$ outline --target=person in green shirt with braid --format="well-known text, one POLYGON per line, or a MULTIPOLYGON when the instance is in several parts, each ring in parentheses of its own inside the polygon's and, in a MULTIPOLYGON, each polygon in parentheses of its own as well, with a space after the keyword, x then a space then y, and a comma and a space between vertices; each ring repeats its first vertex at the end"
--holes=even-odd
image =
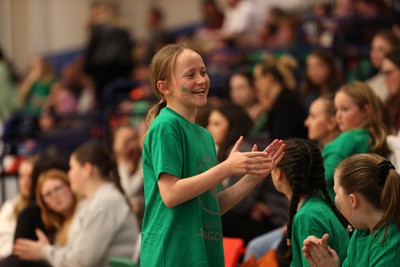
POLYGON ((292 138, 284 141, 285 147, 284 151, 285 155, 283 158, 272 171, 271 176, 276 189, 286 195, 290 201, 289 208, 289 221, 287 227, 286 235, 288 248, 285 255, 278 250, 278 261, 290 263, 290 267, 299 266, 310 266, 309 263, 302 253, 303 240, 310 235, 323 236, 327 231, 332 237, 328 244, 338 251, 340 262, 344 260, 346 256, 346 250, 349 239, 349 234, 345 231, 348 225, 347 221, 338 210, 332 201, 328 193, 324 176, 324 169, 323 162, 319 148, 312 141, 292 138))

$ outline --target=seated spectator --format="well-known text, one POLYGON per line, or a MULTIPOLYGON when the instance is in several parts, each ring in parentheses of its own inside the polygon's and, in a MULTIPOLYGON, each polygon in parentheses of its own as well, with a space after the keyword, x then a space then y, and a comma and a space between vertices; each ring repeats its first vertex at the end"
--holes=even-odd
MULTIPOLYGON (((372 65, 378 72, 382 65, 383 60, 385 55, 395 49, 400 48, 400 40, 392 32, 388 31, 383 31, 378 33, 373 37, 371 45, 370 56, 370 60, 372 65)), ((373 76, 366 80, 366 82, 383 103, 388 99, 389 93, 387 86, 384 81, 384 77, 380 71, 377 74, 373 76)))
POLYGON ((340 132, 338 124, 335 117, 336 110, 333 101, 330 97, 326 96, 320 96, 312 102, 309 111, 309 115, 305 121, 305 125, 308 130, 308 139, 316 142, 321 148, 332 141, 338 136, 340 132))
POLYGON ((269 7, 265 13, 265 15, 263 23, 260 27, 257 32, 257 43, 259 47, 273 47, 274 42, 275 44, 275 39, 277 38, 277 34, 280 22, 283 17, 286 16, 286 12, 282 9, 278 7, 269 7))
POLYGON ((152 57, 159 49, 168 44, 174 41, 173 37, 167 32, 165 25, 165 15, 162 9, 155 6, 153 6, 148 9, 146 17, 146 24, 149 35, 148 44, 150 50, 150 54, 148 56, 148 62, 152 57))
POLYGON ((3 203, 0 210, 0 262, 5 258, 12 254, 12 249, 17 222, 17 219, 21 212, 28 206, 31 192, 32 178, 32 174, 33 168, 35 163, 38 158, 37 156, 31 156, 22 160, 19 166, 18 171, 18 194, 14 198, 10 199, 3 203))
MULTIPOLYGON (((233 237, 241 237, 245 242, 245 244, 255 237, 269 231, 286 223, 287 218, 286 213, 281 211, 287 209, 287 202, 282 195, 274 189, 269 177, 259 184, 244 198, 234 207, 222 216, 222 225, 224 236, 233 237), (266 200, 264 195, 269 195, 266 200)), ((252 122, 248 114, 241 107, 228 103, 213 109, 212 110, 209 117, 209 123, 207 127, 214 139, 217 149, 218 162, 222 162, 227 159, 238 138, 242 135, 245 139, 241 146, 241 151, 251 151, 254 145, 245 140, 252 125, 252 122)), ((222 182, 222 186, 223 190, 228 188, 240 180, 241 176, 230 176, 222 182)))
POLYGON ((317 98, 322 95, 333 94, 336 90, 339 83, 339 78, 335 63, 335 60, 332 53, 326 50, 317 50, 319 51, 314 51, 308 54, 306 58, 306 63, 305 76, 301 84, 300 89, 300 95, 302 102, 307 112, 309 108, 311 103, 311 102, 317 98))
POLYGON ((255 114, 257 100, 256 91, 254 85, 254 79, 250 71, 243 70, 243 71, 239 70, 232 75, 229 80, 229 88, 230 98, 233 104, 237 105, 246 110, 246 111, 253 120, 255 120, 255 114))
MULTIPOLYGON (((321 267, 340 266, 396 266, 400 255, 400 212, 399 208, 400 200, 398 192, 400 191, 400 175, 395 170, 391 162, 376 154, 360 154, 351 156, 340 163, 335 172, 335 181, 336 203, 342 213, 356 229, 352 235, 347 251, 347 256, 342 265, 340 265, 337 255, 337 250, 327 244, 336 238, 329 234, 314 235, 305 239, 303 251, 311 266, 321 267)), ((340 252, 344 249, 342 245, 340 252)))
POLYGON ((114 128, 113 141, 113 151, 117 165, 119 175, 121 179, 121 185, 130 202, 132 211, 136 214, 139 222, 143 221, 142 220, 144 209, 144 197, 142 165, 140 138, 138 130, 128 125, 121 125, 114 128))
POLYGON ((224 14, 220 9, 218 5, 218 1, 212 0, 202 0, 201 3, 201 9, 203 17, 203 21, 202 19, 203 24, 201 30, 203 31, 220 29, 222 27, 224 19, 224 14))
MULTIPOLYGON (((327 24, 328 18, 332 17, 332 9, 333 5, 330 3, 316 2, 312 9, 312 14, 310 18, 306 18, 301 20, 302 26, 304 28, 305 40, 308 44, 327 48, 332 44, 329 42, 333 41, 329 38, 325 38, 325 34, 328 29, 327 24)), ((339 1, 335 1, 336 4, 339 1)))
POLYGON ((20 258, 32 260, 46 260, 52 267, 71 266, 89 266, 93 267, 108 266, 107 259, 112 256, 130 258, 132 257, 136 241, 139 231, 136 219, 130 210, 130 206, 124 196, 122 188, 119 182, 119 177, 109 154, 104 147, 97 143, 86 143, 75 150, 71 156, 69 176, 71 181, 71 187, 74 192, 83 196, 78 206, 70 226, 68 233, 67 243, 62 247, 50 245, 48 239, 41 233, 38 241, 20 239, 16 241, 18 245, 24 247, 25 253, 18 254, 20 258))
MULTIPOLYGON (((324 169, 323 162, 319 148, 310 141, 299 139, 288 139, 285 143, 285 156, 277 165, 271 174, 273 182, 277 190, 285 194, 290 201, 289 214, 289 222, 287 226, 286 236, 288 249, 285 255, 278 254, 282 257, 279 261, 293 263, 290 265, 308 265, 308 261, 303 255, 302 250, 303 244, 303 240, 311 234, 319 236, 328 231, 333 237, 328 245, 338 251, 338 256, 340 263, 346 258, 346 248, 350 237, 346 231, 347 222, 337 209, 335 205, 332 201, 328 193, 324 176, 324 169)), ((252 243, 249 244, 248 249, 252 247, 252 243)))
POLYGON ((21 83, 20 88, 20 94, 23 106, 24 106, 23 111, 31 115, 39 115, 42 108, 45 104, 50 94, 52 85, 56 82, 56 77, 53 70, 51 63, 47 58, 38 56, 32 59, 28 73, 21 83))
POLYGON ((305 138, 307 135, 304 125, 304 121, 306 117, 306 113, 304 108, 293 91, 295 90, 296 84, 293 71, 297 66, 296 60, 290 56, 285 55, 278 58, 268 58, 261 62, 256 64, 253 71, 258 100, 258 112, 256 122, 251 134, 256 139, 260 138, 262 139, 269 138, 272 140, 278 138, 301 137, 305 138))
POLYGON ((220 30, 223 24, 224 20, 224 15, 223 11, 219 7, 217 1, 213 0, 202 0, 200 10, 201 8, 202 19, 201 24, 198 30, 196 30, 192 39, 194 45, 198 47, 202 52, 206 52, 210 51, 214 48, 218 47, 219 40, 210 37, 214 36, 216 32, 220 30))
POLYGON ((294 48, 297 43, 304 41, 299 38, 298 34, 299 30, 299 23, 298 18, 294 15, 290 14, 286 14, 281 17, 277 29, 277 31, 273 39, 269 43, 269 47, 276 49, 290 49, 294 48))
POLYGON ((381 72, 384 78, 389 92, 389 96, 385 103, 385 107, 389 113, 390 119, 390 133, 396 135, 399 133, 400 129, 400 48, 399 50, 395 50, 387 54, 384 58, 382 62, 381 68, 381 72))
POLYGON ((55 150, 67 161, 70 154, 75 146, 79 145, 92 138, 92 130, 97 126, 96 113, 80 113, 78 109, 79 103, 78 95, 82 89, 80 86, 68 84, 63 82, 58 82, 53 85, 51 97, 49 103, 43 108, 43 114, 40 115, 39 120, 40 132, 36 139, 39 147, 41 146, 45 149, 51 149, 55 150))
MULTIPOLYGON (((64 246, 67 241, 67 233, 78 201, 78 197, 74 195, 70 188, 69 179, 66 171, 55 169, 51 169, 41 174, 38 180, 36 190, 36 196, 38 204, 40 208, 40 215, 44 225, 44 230, 46 230, 46 234, 37 228, 36 233, 39 240, 46 239, 48 238, 52 244, 59 246, 64 246)), ((20 242, 21 239, 17 239, 14 246, 14 254, 18 257, 21 255, 29 255, 29 250, 24 244, 20 242)), ((29 264, 22 261, 17 262, 21 265, 5 263, 3 266, 49 266, 45 261, 36 261, 33 259, 29 264)), ((32 240, 24 239, 33 242, 32 240)))
MULTIPOLYGON (((71 189, 70 181, 67 172, 55 169, 48 170, 40 175, 37 183, 36 192, 36 198, 41 211, 41 217, 45 227, 48 232, 54 232, 54 236, 49 236, 52 243, 59 246, 64 246, 67 241, 67 234, 77 205, 79 200, 79 196, 74 194, 71 189)), ((17 252, 18 248, 14 246, 14 251, 17 252)))
POLYGON ((204 39, 214 43, 212 47, 215 48, 231 44, 235 47, 253 47, 256 43, 257 35, 257 31, 261 25, 262 21, 261 15, 258 11, 256 6, 251 0, 225 0, 227 7, 224 13, 224 20, 220 29, 214 30, 210 30, 200 36, 204 39))
POLYGON ((353 154, 371 152, 378 153, 386 156, 389 152, 386 142, 387 130, 383 122, 383 115, 382 105, 380 101, 369 86, 362 82, 356 81, 342 86, 335 95, 334 102, 336 110, 336 119, 340 129, 341 134, 331 142, 322 147, 322 153, 325 169, 325 177, 327 180, 327 187, 332 199, 334 199, 333 185, 333 178, 334 170, 341 161, 353 154))
MULTIPOLYGON (((39 176, 43 173, 51 169, 55 169, 67 172, 67 166, 65 162, 55 155, 43 154, 35 161, 32 170, 30 192, 28 196, 26 207, 22 210, 17 218, 16 226, 13 240, 20 238, 24 238, 33 240, 37 240, 36 230, 38 229, 47 234, 49 238, 56 234, 52 231, 48 231, 45 226, 41 216, 41 209, 36 198, 36 189, 39 176)), ((47 266, 47 264, 42 261, 33 261, 21 259, 14 255, 11 255, 5 259, 1 266, 2 267, 38 267, 47 266)))
POLYGON ((61 82, 68 85, 72 87, 78 88, 76 94, 78 98, 78 105, 77 109, 79 113, 86 113, 90 111, 99 106, 96 102, 95 95, 95 87, 94 83, 90 77, 83 71, 83 57, 78 57, 70 63, 66 64, 61 70, 60 79, 61 82))

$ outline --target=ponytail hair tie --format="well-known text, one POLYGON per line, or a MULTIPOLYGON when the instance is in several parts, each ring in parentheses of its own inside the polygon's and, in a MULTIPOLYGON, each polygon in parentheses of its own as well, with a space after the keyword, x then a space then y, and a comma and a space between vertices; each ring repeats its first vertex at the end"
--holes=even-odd
POLYGON ((378 165, 378 183, 381 187, 382 186, 385 184, 386 180, 386 178, 390 170, 391 169, 395 170, 395 168, 394 166, 389 160, 385 159, 380 163, 378 165))

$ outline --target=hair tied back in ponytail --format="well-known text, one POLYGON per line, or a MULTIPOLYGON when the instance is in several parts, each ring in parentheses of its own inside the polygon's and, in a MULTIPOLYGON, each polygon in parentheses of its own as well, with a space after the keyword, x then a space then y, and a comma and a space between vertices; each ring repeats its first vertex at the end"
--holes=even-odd
POLYGON ((384 159, 383 161, 378 164, 378 184, 382 187, 385 183, 390 170, 391 169, 395 170, 395 168, 391 161, 384 159))

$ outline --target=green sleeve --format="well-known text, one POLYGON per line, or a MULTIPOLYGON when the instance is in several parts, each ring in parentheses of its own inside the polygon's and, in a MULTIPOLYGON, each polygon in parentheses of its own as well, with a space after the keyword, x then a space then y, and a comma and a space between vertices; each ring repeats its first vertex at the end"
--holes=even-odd
POLYGON ((308 236, 313 235, 320 238, 326 233, 325 227, 320 225, 318 221, 314 219, 319 215, 312 212, 310 213, 305 213, 301 216, 297 216, 293 222, 292 229, 292 262, 291 267, 296 266, 310 266, 309 262, 304 256, 302 250, 303 242, 308 236))
POLYGON ((168 123, 158 124, 158 126, 153 133, 151 145, 152 157, 154 172, 156 179, 158 179, 161 173, 167 173, 175 176, 182 179, 182 172, 183 168, 182 165, 184 161, 183 159, 182 138, 178 136, 177 131, 174 131, 174 127, 168 123))
POLYGON ((379 246, 370 251, 370 259, 369 266, 380 267, 387 267, 398 266, 400 257, 400 248, 396 246, 393 245, 395 244, 389 244, 385 245, 379 246))

